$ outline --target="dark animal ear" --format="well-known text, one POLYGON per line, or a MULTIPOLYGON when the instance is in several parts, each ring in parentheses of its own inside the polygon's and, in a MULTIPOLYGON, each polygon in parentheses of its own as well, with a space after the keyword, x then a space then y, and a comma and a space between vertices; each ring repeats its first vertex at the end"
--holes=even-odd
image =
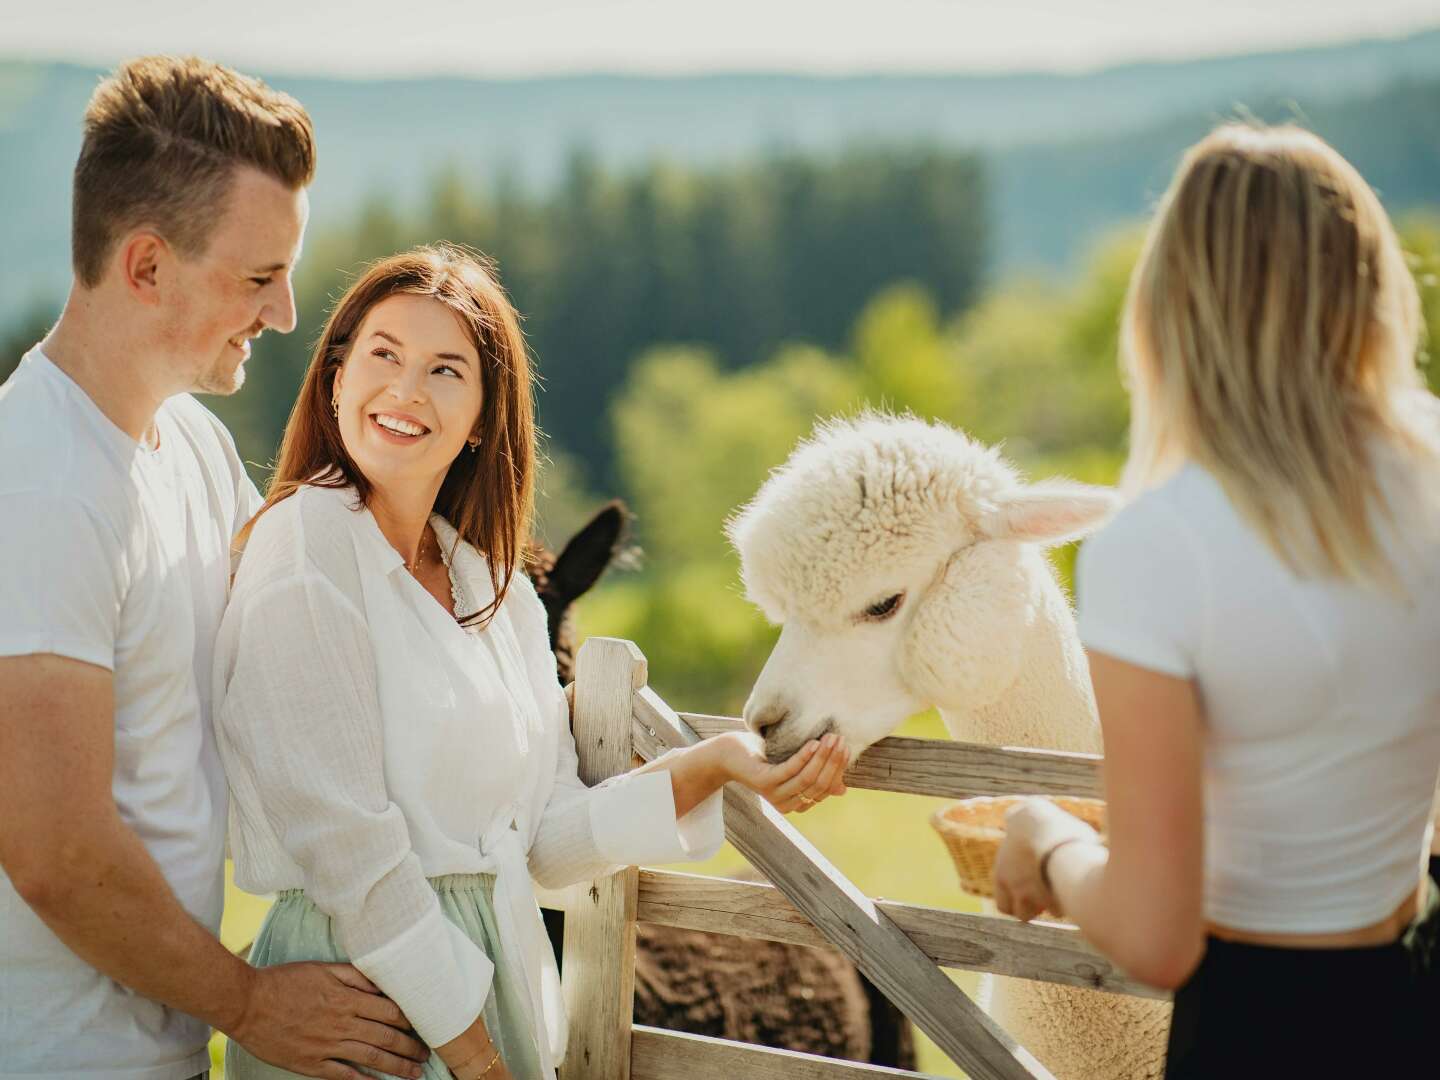
POLYGON ((596 582, 614 558, 628 519, 628 512, 622 502, 615 500, 605 506, 571 539, 557 557, 550 573, 546 591, 561 605, 568 605, 586 593, 596 582))

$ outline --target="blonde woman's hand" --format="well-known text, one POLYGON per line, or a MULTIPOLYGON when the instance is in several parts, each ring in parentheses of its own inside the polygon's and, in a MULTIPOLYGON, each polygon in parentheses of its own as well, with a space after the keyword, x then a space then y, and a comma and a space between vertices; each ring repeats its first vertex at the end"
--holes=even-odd
POLYGON ((724 766, 729 778, 755 791, 783 812, 805 812, 831 796, 845 794, 844 772, 852 760, 844 738, 833 733, 807 743, 785 761, 773 764, 766 760, 761 739, 749 733, 729 732, 716 737, 716 741, 723 740, 724 766))
POLYGON ((1057 915, 1064 915, 1060 904, 1042 875, 1042 860, 1061 845, 1072 842, 1100 842, 1098 834, 1091 826, 1063 810, 1047 799, 1032 797, 1023 800, 1007 813, 1005 836, 995 860, 995 900, 998 911, 1027 922, 1047 910, 1057 915))

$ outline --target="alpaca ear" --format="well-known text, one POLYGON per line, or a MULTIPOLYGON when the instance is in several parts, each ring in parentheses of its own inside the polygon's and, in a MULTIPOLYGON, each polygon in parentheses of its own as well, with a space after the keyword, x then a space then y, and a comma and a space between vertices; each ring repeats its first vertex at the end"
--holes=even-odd
POLYGON ((1114 489, 1061 481, 1052 481, 1041 484, 1023 486, 1000 497, 993 508, 982 517, 980 527, 983 535, 990 539, 1019 541, 1053 545, 1080 538, 1096 530, 1118 506, 1118 500, 1114 489))
POLYGON ((605 506, 571 539, 557 558, 549 576, 548 588, 562 609, 581 597, 595 584, 614 558, 629 516, 623 503, 616 499, 605 506))

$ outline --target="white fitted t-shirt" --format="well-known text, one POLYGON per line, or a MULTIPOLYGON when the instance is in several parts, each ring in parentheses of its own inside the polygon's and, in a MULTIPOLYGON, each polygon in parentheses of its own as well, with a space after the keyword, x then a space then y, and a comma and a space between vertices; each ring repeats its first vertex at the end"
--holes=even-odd
MULTIPOLYGON (((143 448, 107 419, 86 394, 36 348, 29 352, 0 394, 0 656, 56 654, 113 670, 116 708, 113 794, 122 819, 139 835, 187 911, 217 932, 222 909, 226 790, 209 719, 213 649, 228 590, 230 538, 260 505, 224 427, 188 394, 169 399, 157 413, 158 448, 143 448)), ((184 1080, 208 1068, 208 1026, 124 988, 77 957, 38 919, 0 870, 0 1074, 140 1080, 184 1080)))
MULTIPOLYGON (((1131 503, 1083 547, 1076 572, 1080 630, 1085 647, 1147 669, 1195 681, 1204 707, 1205 911, 1208 920, 1253 932, 1333 933, 1368 926, 1389 914, 1417 884, 1426 849, 1440 757, 1440 533, 1417 513, 1398 472, 1381 472, 1399 527, 1376 526, 1407 594, 1403 600, 1371 587, 1330 580, 1305 580, 1294 575, 1236 512, 1214 476, 1193 464, 1131 503)), ((1160 736, 1167 718, 1155 716, 1160 736)))

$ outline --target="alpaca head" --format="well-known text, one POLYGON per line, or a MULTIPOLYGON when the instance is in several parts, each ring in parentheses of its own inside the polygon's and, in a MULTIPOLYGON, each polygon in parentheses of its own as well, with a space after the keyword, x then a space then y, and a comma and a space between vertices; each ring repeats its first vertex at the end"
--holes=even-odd
POLYGON ((559 679, 563 685, 574 679, 575 632, 571 614, 571 606, 592 587, 620 553, 629 516, 624 503, 615 499, 605 506, 570 539, 558 556, 538 543, 531 543, 526 552, 525 570, 546 610, 551 650, 555 654, 559 679))
MULTIPOLYGON (((729 523, 727 531, 740 556, 747 594, 782 631, 745 707, 746 723, 764 738, 770 760, 781 760, 809 740, 833 729, 844 736, 855 753, 888 734, 907 716, 931 705, 959 709, 993 702, 1016 681, 1027 631, 1035 620, 1036 547, 1079 537, 1097 526, 1114 506, 1110 491, 1066 482, 1026 485, 999 454, 951 428, 910 418, 869 415, 858 421, 823 423, 729 523)), ((1040 569, 1049 588, 1056 588, 1047 568, 1040 569)))

